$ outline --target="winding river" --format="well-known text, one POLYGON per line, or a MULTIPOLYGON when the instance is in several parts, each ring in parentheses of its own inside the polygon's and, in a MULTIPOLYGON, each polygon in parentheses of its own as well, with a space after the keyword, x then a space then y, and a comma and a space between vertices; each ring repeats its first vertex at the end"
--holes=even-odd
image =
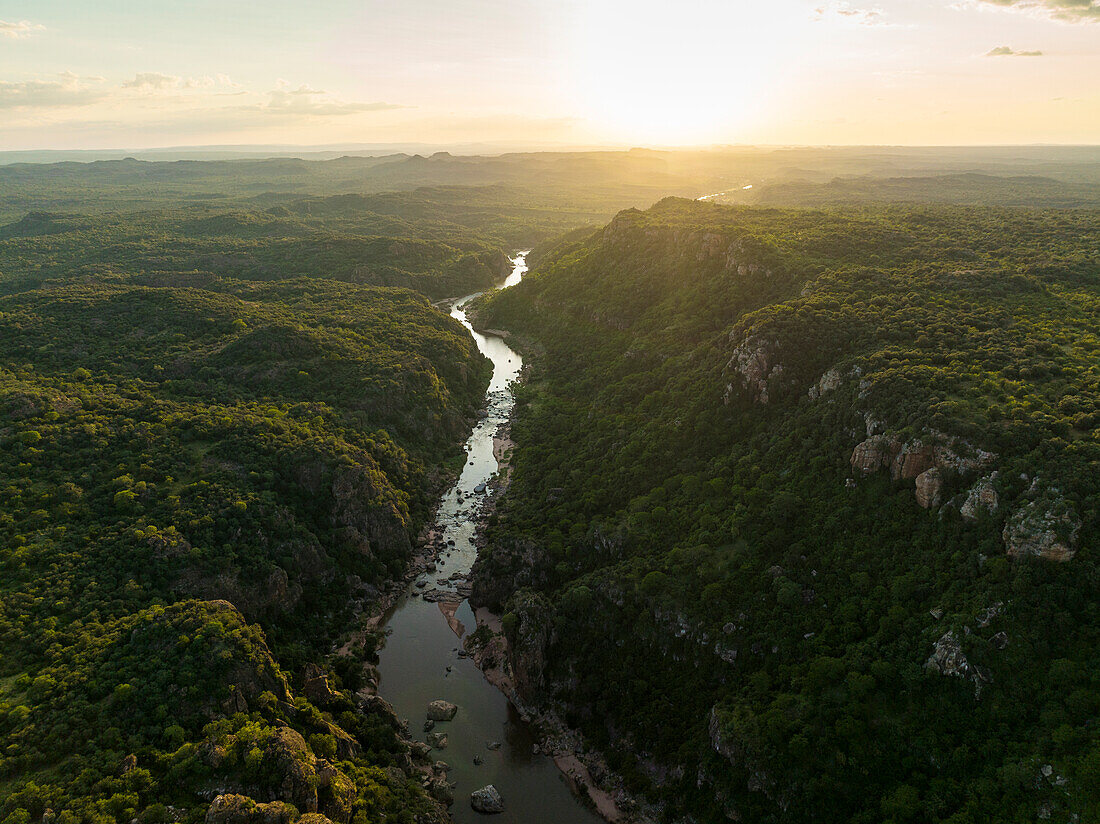
MULTIPOLYGON (((439 698, 459 706, 453 721, 437 724, 434 731, 448 734, 447 748, 433 751, 433 757, 451 765, 447 776, 454 787, 455 803, 450 812, 459 824, 489 820, 503 824, 590 824, 603 821, 574 795, 550 757, 534 752, 536 740, 505 696, 489 683, 470 658, 460 657, 461 636, 476 629, 475 617, 467 601, 459 597, 456 584, 467 576, 477 554, 473 541, 478 509, 493 492, 485 487, 499 468, 493 452, 494 433, 508 420, 515 400, 511 388, 522 366, 521 358, 500 337, 474 332, 463 309, 479 292, 454 301, 450 314, 470 330, 480 351, 493 362, 493 374, 488 390, 487 417, 480 419, 466 443, 467 461, 456 483, 442 498, 434 524, 446 547, 437 562, 437 568, 418 577, 391 610, 386 623, 388 637, 379 657, 380 693, 408 723, 413 739, 426 742, 428 734, 422 728, 428 703, 439 698), (468 794, 488 784, 494 785, 504 799, 505 811, 490 818, 471 809, 468 794), (424 598, 446 597, 441 593, 456 593, 445 600, 460 602, 449 622, 443 605, 424 598)), ((502 286, 516 285, 527 270, 525 252, 512 259, 513 270, 502 286)))

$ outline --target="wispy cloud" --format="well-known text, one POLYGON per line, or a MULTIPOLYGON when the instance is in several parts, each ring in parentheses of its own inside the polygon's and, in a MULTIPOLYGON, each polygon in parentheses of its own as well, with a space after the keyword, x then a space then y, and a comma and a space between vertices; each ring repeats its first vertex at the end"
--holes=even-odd
POLYGON ((310 116, 339 116, 367 112, 407 108, 406 106, 384 102, 348 102, 332 98, 323 90, 316 89, 304 84, 294 87, 285 81, 279 81, 278 87, 269 93, 267 102, 258 107, 262 111, 274 114, 310 116))
POLYGON ((81 77, 71 72, 63 72, 55 77, 14 82, 10 81, 0 81, 0 109, 19 109, 52 108, 85 106, 101 101, 108 95, 102 85, 103 77, 81 77))
POLYGON ((1100 22, 1100 0, 978 0, 983 4, 1040 14, 1058 20, 1066 22, 1100 22))
POLYGON ((1002 57, 1006 56, 1017 57, 1039 57, 1043 56, 1043 52, 1039 50, 1016 50, 1008 46, 998 46, 985 53, 984 57, 1002 57))
POLYGON ((812 19, 816 21, 832 20, 865 26, 875 26, 892 25, 885 19, 883 10, 876 8, 859 8, 851 6, 848 2, 835 2, 816 7, 813 11, 812 19))
POLYGON ((122 88, 149 93, 194 89, 211 89, 219 87, 240 88, 240 84, 236 83, 225 74, 207 75, 196 77, 183 77, 157 72, 142 72, 135 74, 133 79, 122 84, 122 88))
POLYGON ((0 37, 11 39, 16 39, 28 37, 33 34, 45 30, 43 25, 32 23, 26 20, 14 22, 0 20, 0 37))

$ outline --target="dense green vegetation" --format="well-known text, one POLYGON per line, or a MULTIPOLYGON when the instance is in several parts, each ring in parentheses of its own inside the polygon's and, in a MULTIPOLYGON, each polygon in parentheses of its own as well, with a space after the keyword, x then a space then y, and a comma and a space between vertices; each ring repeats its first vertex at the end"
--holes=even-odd
POLYGON ((937 202, 951 204, 969 204, 1058 208, 1100 207, 1100 189, 1090 180, 1066 180, 1036 175, 996 175, 969 173, 962 174, 913 175, 907 177, 885 178, 868 176, 854 177, 840 177, 823 184, 794 181, 777 182, 743 194, 755 204, 797 206, 848 205, 862 203, 937 202))
MULTIPOLYGON (((441 811, 424 793, 386 707, 354 697, 372 641, 345 657, 325 659, 334 639, 355 623, 356 603, 370 603, 402 570, 488 381, 489 367, 463 329, 416 292, 358 282, 401 282, 434 294, 490 282, 504 257, 494 242, 460 240, 460 229, 396 219, 369 237, 304 216, 324 201, 279 213, 182 209, 137 215, 31 215, 0 229, 0 508, 0 817, 11 824, 42 818, 70 822, 202 820, 213 797, 223 791, 280 803, 254 813, 276 823, 316 809, 337 822, 437 820, 441 811), (330 665, 329 687, 318 688, 316 664, 330 665)), ((352 224, 385 222, 352 206, 352 224)))
POLYGON ((673 815, 691 814, 698 820, 877 822, 1091 821, 1100 818, 1100 569, 1100 213, 923 206, 813 212, 738 208, 668 199, 647 212, 623 211, 604 231, 579 233, 539 250, 525 282, 481 302, 480 323, 513 331, 534 358, 517 407, 513 481, 490 526, 474 589, 478 600, 504 610, 526 697, 556 705, 607 752, 613 765, 673 815))
POLYGON ((318 199, 255 211, 194 207, 140 214, 120 213, 91 216, 36 212, 0 229, 0 270, 21 287, 50 280, 121 278, 149 285, 188 285, 209 288, 213 279, 282 280, 294 277, 320 277, 348 282, 412 288, 437 298, 488 288, 510 268, 499 239, 478 237, 467 229, 441 220, 411 219, 368 211, 362 203, 318 199))
POLYGON ((1094 811, 1095 575, 1097 376, 1096 213, 903 208, 832 213, 735 210, 674 200, 620 217, 606 233, 591 230, 623 207, 729 189, 788 203, 907 201, 1088 203, 1097 181, 1094 149, 997 150, 753 150, 583 153, 182 162, 121 161, 0 166, 0 732, 0 822, 198 822, 218 794, 237 794, 210 821, 288 824, 314 808, 341 824, 438 818, 386 707, 355 694, 376 639, 335 655, 338 640, 402 569, 484 389, 488 369, 466 334, 428 301, 488 287, 506 270, 505 251, 537 244, 542 275, 488 303, 484 318, 519 331, 540 354, 520 407, 516 480, 480 568, 483 599, 528 613, 557 627, 547 682, 524 685, 542 699, 574 692, 568 717, 616 754, 616 766, 676 812, 840 820, 943 819, 958 811, 1094 811), (902 441, 939 432, 995 454, 1001 510, 963 522, 957 500, 982 472, 946 472, 933 515, 913 502, 913 481, 879 474, 844 485, 869 412, 902 441), (1031 499, 1077 556, 1066 563, 1006 560, 1000 529, 1031 499), (948 627, 957 631, 973 669, 959 679, 925 675, 922 665, 948 627), (835 365, 838 385, 811 403, 805 391, 835 365), (975 615, 1001 601, 1005 610, 979 626, 975 615), (1010 638, 1005 649, 981 647, 1001 630, 1010 638), (741 379, 764 364, 765 385, 741 379))
MULTIPOLYGON (((601 223, 623 208, 647 206, 667 194, 691 197, 726 192, 736 198, 797 204, 903 200, 907 201, 1064 206, 1085 203, 1096 206, 1100 172, 1100 149, 1088 146, 1009 146, 944 148, 910 147, 753 148, 743 147, 695 151, 618 151, 517 153, 494 156, 415 155, 351 156, 316 161, 289 157, 212 160, 162 160, 163 154, 91 162, 11 163, 20 155, 0 152, 0 222, 13 222, 29 212, 129 212, 189 206, 255 209, 307 197, 349 196, 378 204, 380 197, 399 207, 428 204, 428 211, 467 226, 467 210, 474 220, 485 215, 485 204, 494 200, 493 222, 525 224, 525 233, 538 226, 563 230, 598 219, 601 223), (427 187, 435 189, 427 199, 413 191, 427 187)), ((509 241, 517 247, 533 242, 531 236, 509 241)))

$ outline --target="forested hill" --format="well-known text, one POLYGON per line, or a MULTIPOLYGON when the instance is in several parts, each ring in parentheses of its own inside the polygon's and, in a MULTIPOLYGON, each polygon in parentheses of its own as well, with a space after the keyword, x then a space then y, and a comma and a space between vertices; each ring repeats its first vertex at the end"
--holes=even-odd
MULTIPOLYGON (((431 764, 398 737, 399 723, 384 701, 364 693, 363 662, 375 655, 372 635, 338 656, 336 643, 406 568, 416 538, 483 397, 491 369, 464 328, 415 291, 371 285, 396 281, 436 294, 481 287, 497 279, 506 260, 498 244, 460 240, 461 229, 410 223, 357 239, 293 214, 183 210, 88 216, 33 214, 0 229, 0 732, 0 816, 7 824, 199 821, 286 824, 312 812, 307 824, 446 819, 422 786, 431 764)), ((354 205, 344 217, 354 224, 369 219, 354 205)))
POLYGON ((505 240, 491 233, 497 224, 480 233, 449 221, 444 213, 428 216, 376 213, 361 199, 320 198, 295 201, 267 209, 216 208, 185 206, 137 213, 117 212, 103 214, 32 212, 0 228, 0 274, 18 289, 47 281, 70 282, 76 279, 125 279, 152 286, 192 286, 211 288, 216 279, 275 281, 298 277, 321 278, 353 283, 412 288, 436 299, 488 288, 509 271, 505 240))
POLYGON ((698 820, 877 822, 1089 821, 1100 817, 1100 545, 1100 213, 916 206, 816 212, 739 208, 669 199, 644 212, 626 210, 600 231, 579 234, 539 252, 533 275, 478 307, 482 325, 510 330, 535 358, 517 407, 514 479, 491 525, 477 571, 476 600, 503 609, 521 691, 528 700, 556 704, 602 748, 635 788, 698 820))

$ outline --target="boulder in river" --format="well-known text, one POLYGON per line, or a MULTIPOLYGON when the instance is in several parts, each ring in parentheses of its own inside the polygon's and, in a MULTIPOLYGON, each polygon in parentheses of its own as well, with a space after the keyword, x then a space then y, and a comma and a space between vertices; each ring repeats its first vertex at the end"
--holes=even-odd
POLYGON ((471 793, 470 798, 471 805, 474 810, 480 813, 487 814, 495 814, 504 812, 504 805, 503 800, 500 794, 493 785, 488 785, 471 793))
POLYGON ((458 708, 455 704, 442 700, 436 700, 429 703, 427 711, 427 718, 432 721, 436 722, 443 721, 449 721, 453 719, 456 713, 458 708))
POLYGON ((434 749, 445 749, 449 742, 447 733, 437 732, 430 732, 427 736, 427 744, 434 749))
POLYGON ((479 494, 484 493, 486 489, 486 483, 482 482, 477 484, 474 488, 474 493, 479 494))

